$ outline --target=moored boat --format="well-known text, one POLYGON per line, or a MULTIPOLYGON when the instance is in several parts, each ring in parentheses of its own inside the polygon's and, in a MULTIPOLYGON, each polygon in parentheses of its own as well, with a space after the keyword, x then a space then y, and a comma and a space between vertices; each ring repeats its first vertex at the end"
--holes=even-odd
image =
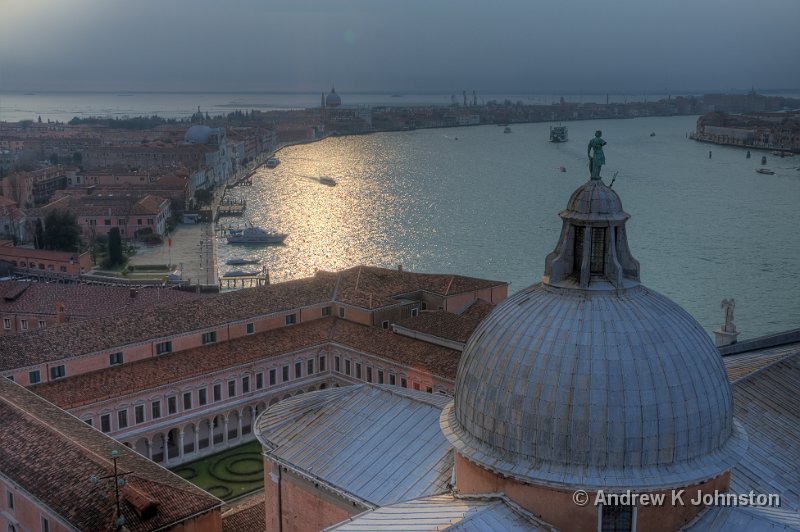
POLYGON ((774 175, 776 173, 775 172, 769 169, 765 168, 760 168, 756 169, 756 172, 760 174, 770 175, 774 175))
POLYGON ((256 277, 260 272, 256 271, 232 270, 234 271, 229 271, 223 274, 223 277, 227 278, 236 277, 256 277))
POLYGON ((278 244, 283 242, 288 235, 281 233, 271 233, 266 231, 259 227, 248 227, 242 230, 231 230, 227 237, 228 244, 278 244))
POLYGON ((277 167, 280 161, 276 158, 268 158, 266 162, 266 167, 269 168, 273 168, 277 167))
POLYGON ((233 258, 226 260, 226 265, 239 265, 258 264, 261 260, 257 259, 233 258))
POLYGON ((329 186, 335 186, 337 183, 335 179, 328 176, 319 176, 318 181, 322 184, 329 186))
POLYGON ((507 126, 506 128, 505 126, 504 133, 506 134, 510 134, 512 132, 511 128, 507 126))

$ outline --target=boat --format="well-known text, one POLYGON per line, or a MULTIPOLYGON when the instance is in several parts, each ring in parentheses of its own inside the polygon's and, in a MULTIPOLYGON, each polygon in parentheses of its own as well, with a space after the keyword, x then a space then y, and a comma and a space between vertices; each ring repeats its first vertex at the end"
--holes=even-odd
POLYGON ((794 155, 790 152, 778 151, 772 151, 771 154, 775 156, 782 157, 791 157, 794 155))
POLYGON ((656 136, 655 132, 651 132, 650 135, 650 137, 654 137, 656 136))
POLYGON ((228 265, 239 265, 258 264, 261 260, 257 259, 233 258, 227 260, 225 264, 228 265))
POLYGON ((227 278, 238 277, 253 277, 258 276, 260 272, 255 271, 232 270, 234 271, 229 271, 223 274, 223 277, 227 278))
POLYGON ((334 186, 337 184, 336 180, 328 176, 319 176, 318 181, 322 184, 329 186, 334 186))
POLYGON ((559 143, 568 141, 568 131, 566 126, 550 126, 550 142, 559 143))
POLYGON ((507 126, 506 128, 505 126, 504 133, 506 134, 510 134, 512 132, 511 128, 507 126))
POLYGON ((276 158, 268 158, 266 162, 266 167, 271 169, 277 167, 280 161, 276 158))
POLYGON ((565 166, 560 166, 560 171, 562 172, 566 172, 566 170, 565 166))
POLYGON ((281 233, 271 233, 266 231, 259 227, 248 227, 241 230, 231 230, 226 238, 229 244, 278 244, 283 242, 288 235, 281 233))
POLYGON ((756 172, 760 174, 770 175, 774 175, 776 173, 775 172, 769 169, 765 168, 760 168, 756 169, 756 172))

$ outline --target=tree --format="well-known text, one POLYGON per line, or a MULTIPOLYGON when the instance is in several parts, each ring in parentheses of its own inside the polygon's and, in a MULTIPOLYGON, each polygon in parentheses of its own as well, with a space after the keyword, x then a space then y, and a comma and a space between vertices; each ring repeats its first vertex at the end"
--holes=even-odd
POLYGON ((195 191, 194 197, 196 201, 201 205, 212 203, 211 202, 213 198, 213 194, 209 191, 205 189, 199 189, 195 191))
POLYGON ((118 227, 113 227, 108 234, 108 258, 107 265, 110 266, 122 265, 125 261, 122 249, 122 243, 120 231, 118 227))
POLYGON ((44 223, 44 248, 49 250, 72 251, 78 251, 81 245, 81 230, 74 215, 66 211, 52 211, 46 217, 44 223))

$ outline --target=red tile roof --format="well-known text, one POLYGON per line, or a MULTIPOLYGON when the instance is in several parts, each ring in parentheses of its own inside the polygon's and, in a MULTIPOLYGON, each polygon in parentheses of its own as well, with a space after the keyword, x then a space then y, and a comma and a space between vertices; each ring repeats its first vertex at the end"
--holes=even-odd
POLYGON ((96 486, 88 480, 92 475, 105 476, 113 473, 113 463, 110 459, 111 449, 119 452, 118 466, 123 471, 131 471, 125 478, 128 485, 122 489, 121 506, 127 528, 132 531, 152 530, 169 527, 195 515, 215 511, 222 505, 221 501, 133 451, 13 382, 0 378, 0 417, 3 421, 3 428, 0 432, 0 472, 78 530, 112 530, 116 511, 114 492, 105 480, 96 486), (131 492, 157 502, 157 513, 149 519, 140 518, 129 501, 134 499, 131 492))
POLYGON ((222 519, 223 532, 253 532, 266 530, 265 515, 265 503, 263 493, 258 494, 258 495, 251 497, 228 509, 223 512, 222 519))
POLYGON ((444 311, 423 311, 420 315, 399 320, 398 325, 417 331, 462 343, 466 342, 478 325, 491 311, 495 306, 483 300, 476 300, 465 312, 460 315, 444 311))

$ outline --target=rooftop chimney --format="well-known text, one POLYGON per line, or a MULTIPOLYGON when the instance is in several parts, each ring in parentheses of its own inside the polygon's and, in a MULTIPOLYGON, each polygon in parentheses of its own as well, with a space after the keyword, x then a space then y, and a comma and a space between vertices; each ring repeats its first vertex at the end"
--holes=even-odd
POLYGON ((138 292, 136 288, 131 287, 129 291, 130 298, 136 298, 138 294, 138 292))
POLYGON ((60 302, 56 304, 55 313, 56 311, 56 323, 64 323, 68 321, 68 317, 66 315, 66 307, 64 303, 60 302))

